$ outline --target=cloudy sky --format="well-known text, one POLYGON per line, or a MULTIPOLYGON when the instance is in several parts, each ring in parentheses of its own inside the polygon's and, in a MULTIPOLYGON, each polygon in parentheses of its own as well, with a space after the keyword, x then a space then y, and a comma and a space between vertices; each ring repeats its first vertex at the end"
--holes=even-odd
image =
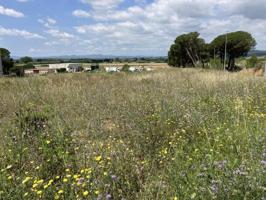
POLYGON ((241 30, 251 32, 258 42, 257 49, 266 49, 266 0, 0 0, 0 47, 8 48, 12 53, 12 55, 21 56, 27 55, 34 56, 71 55, 106 54, 107 55, 125 55, 162 56, 166 55, 170 45, 174 40, 177 35, 193 31, 198 31, 207 42, 211 41, 216 35, 230 31, 241 30))

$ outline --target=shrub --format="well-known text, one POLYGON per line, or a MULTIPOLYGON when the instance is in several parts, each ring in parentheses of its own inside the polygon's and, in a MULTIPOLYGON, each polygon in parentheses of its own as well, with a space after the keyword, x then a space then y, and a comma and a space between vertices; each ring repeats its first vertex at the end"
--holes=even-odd
POLYGON ((25 74, 23 66, 15 66, 11 68, 10 71, 11 74, 14 74, 19 77, 23 77, 25 74))
POLYGON ((247 68, 254 68, 258 66, 259 62, 259 61, 256 55, 252 55, 248 60, 247 58, 247 68))
POLYGON ((57 69, 56 72, 59 73, 67 73, 67 72, 66 68, 59 68, 61 69, 57 69))
POLYGON ((124 66, 123 64, 122 71, 127 72, 129 71, 130 66, 127 64, 125 64, 124 66))

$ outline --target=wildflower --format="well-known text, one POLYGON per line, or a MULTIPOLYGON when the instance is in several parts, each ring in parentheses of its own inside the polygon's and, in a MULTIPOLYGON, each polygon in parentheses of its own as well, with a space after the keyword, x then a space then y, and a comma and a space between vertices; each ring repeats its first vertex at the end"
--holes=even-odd
POLYGON ((69 168, 64 171, 69 172, 70 172, 70 169, 69 168))
POLYGON ((88 196, 89 192, 88 191, 84 191, 83 194, 83 196, 88 196))
POLYGON ((42 179, 38 181, 37 180, 37 184, 41 184, 45 181, 42 179))
POLYGON ((54 199, 57 200, 61 197, 59 195, 55 195, 54 199))
POLYGON ((52 178, 50 181, 49 179, 48 185, 51 185, 54 181, 52 178))
POLYGON ((74 175, 73 178, 75 179, 77 179, 81 176, 79 175, 74 175))
POLYGON ((261 164, 266 166, 266 160, 262 160, 261 163, 261 164))
POLYGON ((116 180, 117 178, 117 176, 115 175, 111 175, 112 180, 116 180))
POLYGON ((11 180, 12 178, 12 176, 10 176, 9 175, 8 180, 11 180))
POLYGON ((7 170, 12 168, 12 165, 8 165, 6 168, 7 170))
POLYGON ((56 179, 60 179, 60 176, 56 176, 56 179))
POLYGON ((39 190, 38 192, 37 190, 37 195, 42 195, 43 191, 39 190))
POLYGON ((77 184, 80 185, 84 183, 84 178, 81 178, 79 179, 77 184))
POLYGON ((24 193, 23 197, 24 195, 24 197, 28 196, 28 192, 25 192, 27 193, 24 193))
POLYGON ((100 156, 96 156, 95 159, 97 161, 99 161, 103 158, 100 156))
POLYGON ((69 179, 65 178, 64 177, 63 182, 67 183, 65 182, 68 182, 68 180, 69 179))
POLYGON ((59 190, 58 193, 59 194, 63 194, 65 192, 63 190, 59 190))
POLYGON ((46 140, 46 144, 50 145, 49 144, 52 142, 50 140, 46 140))
POLYGON ((106 200, 109 200, 113 197, 109 194, 106 195, 106 200))
POLYGON ((178 198, 176 197, 174 197, 173 200, 178 200, 178 198))
POLYGON ((26 177, 22 182, 22 184, 26 184, 31 178, 30 177, 26 177))
POLYGON ((96 189, 95 194, 98 195, 99 193, 98 189, 97 191, 96 189))
POLYGON ((194 193, 191 195, 191 199, 194 199, 196 197, 196 193, 194 193))

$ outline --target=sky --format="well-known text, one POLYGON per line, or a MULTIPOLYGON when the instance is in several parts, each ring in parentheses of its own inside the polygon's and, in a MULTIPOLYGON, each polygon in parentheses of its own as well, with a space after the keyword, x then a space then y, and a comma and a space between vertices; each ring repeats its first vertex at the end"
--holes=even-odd
POLYGON ((44 56, 77 55, 89 55, 96 54, 126 56, 166 56, 170 46, 178 35, 189 32, 196 31, 200 33, 202 38, 209 42, 218 35, 223 33, 241 30, 251 32, 257 42, 257 49, 266 49, 266 0, 0 0, 0 46, 9 49, 13 56, 31 56, 35 57, 44 56))

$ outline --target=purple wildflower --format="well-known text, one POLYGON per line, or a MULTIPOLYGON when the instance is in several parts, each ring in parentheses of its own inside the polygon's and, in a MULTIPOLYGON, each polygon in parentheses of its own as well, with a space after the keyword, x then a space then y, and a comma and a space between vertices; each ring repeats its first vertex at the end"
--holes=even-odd
POLYGON ((117 176, 115 175, 111 175, 112 180, 117 180, 117 176))
POLYGON ((109 194, 106 195, 106 200, 109 200, 113 197, 109 194))
POLYGON ((266 166, 266 160, 262 160, 261 163, 261 164, 266 166))

